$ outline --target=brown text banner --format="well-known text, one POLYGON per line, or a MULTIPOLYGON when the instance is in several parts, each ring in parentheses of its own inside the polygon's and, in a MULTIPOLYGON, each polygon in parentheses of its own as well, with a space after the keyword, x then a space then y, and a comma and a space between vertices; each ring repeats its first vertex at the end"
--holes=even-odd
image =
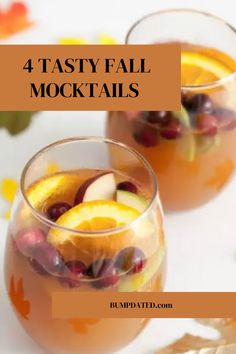
POLYGON ((175 293, 132 293, 88 292, 70 292, 56 292, 52 294, 52 317, 60 319, 97 317, 112 318, 205 318, 225 318, 236 317, 236 293, 183 293, 179 292, 175 293))
POLYGON ((0 52, 1 63, 0 68, 1 81, 0 86, 0 110, 5 111, 22 110, 26 111, 45 110, 174 110, 180 110, 180 45, 171 43, 156 45, 0 45, 0 52))

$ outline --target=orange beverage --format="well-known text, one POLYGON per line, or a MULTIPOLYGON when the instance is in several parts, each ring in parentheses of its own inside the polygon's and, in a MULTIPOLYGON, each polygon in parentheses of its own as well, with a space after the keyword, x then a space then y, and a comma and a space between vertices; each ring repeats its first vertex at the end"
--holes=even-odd
POLYGON ((236 161, 236 33, 234 29, 219 19, 206 14, 190 10, 175 10, 159 12, 146 17, 133 26, 127 37, 127 43, 137 44, 142 43, 154 43, 169 41, 181 43, 181 57, 182 107, 180 112, 159 111, 143 112, 110 112, 107 124, 107 136, 122 141, 138 150, 150 163, 157 174, 163 206, 170 211, 185 210, 197 207, 207 202, 217 195, 231 178, 235 170, 236 161))
POLYGON ((163 217, 154 173, 140 155, 124 146, 114 142, 97 138, 84 138, 64 141, 54 144, 35 155, 25 168, 21 179, 21 191, 16 200, 10 225, 5 257, 5 275, 7 290, 15 312, 23 327, 34 340, 52 353, 61 354, 74 354, 79 352, 84 354, 111 353, 123 347, 139 334, 147 323, 147 319, 122 319, 82 318, 52 319, 51 296, 53 292, 62 290, 68 292, 80 291, 99 292, 162 291, 165 272, 165 246, 163 232, 163 217), (124 170, 116 171, 109 159, 110 149, 117 152, 140 170, 135 179, 124 170), (58 166, 58 171, 51 174, 45 173, 45 168, 51 161, 58 166), (94 160, 94 150, 97 154, 94 160), (143 183, 145 177, 147 183, 143 183))

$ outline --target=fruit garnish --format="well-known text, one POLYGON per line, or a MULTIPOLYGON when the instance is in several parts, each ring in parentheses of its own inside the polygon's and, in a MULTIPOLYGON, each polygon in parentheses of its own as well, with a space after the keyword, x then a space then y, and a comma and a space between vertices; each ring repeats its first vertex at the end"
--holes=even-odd
POLYGON ((72 199, 75 193, 75 191, 81 181, 81 177, 77 174, 69 173, 62 173, 54 175, 45 177, 45 178, 38 181, 29 187, 26 193, 26 195, 31 205, 36 209, 40 211, 44 207, 45 203, 50 204, 58 201, 58 199, 61 200, 61 198, 72 199))
POLYGON ((26 256, 32 256, 32 255, 39 244, 45 242, 46 238, 45 234, 44 233, 41 229, 35 228, 31 228, 29 229, 23 230, 19 232, 16 236, 15 241, 16 246, 19 251, 26 256))
POLYGON ((99 289, 114 286, 119 280, 119 276, 116 267, 114 266, 114 262, 110 259, 102 259, 96 261, 92 263, 88 270, 88 275, 92 276, 94 278, 91 282, 91 284, 94 288, 98 288, 99 289))
POLYGON ((118 254, 115 263, 116 268, 120 270, 118 271, 125 272, 131 274, 133 274, 138 273, 142 271, 146 263, 145 255, 144 254, 141 249, 133 247, 129 247, 124 249, 118 254))
POLYGON ((178 142, 177 148, 179 153, 185 161, 192 162, 195 160, 196 156, 197 149, 197 145, 196 140, 194 135, 191 131, 187 131, 183 136, 178 142))
POLYGON ((58 275, 62 274, 65 268, 64 260, 63 259, 60 254, 51 244, 47 242, 43 242, 43 243, 38 244, 34 251, 33 256, 32 258, 44 268, 47 272, 51 274, 58 275))
POLYGON ((181 107, 181 111, 177 112, 173 112, 174 117, 179 120, 186 129, 181 138, 182 139, 179 139, 177 147, 179 152, 184 159, 186 161, 190 162, 194 161, 196 154, 196 144, 195 137, 191 130, 191 123, 190 116, 186 108, 182 105, 181 107))
POLYGON ((158 247, 159 241, 155 233, 155 227, 148 217, 138 220, 140 212, 133 208, 114 201, 91 201, 77 205, 61 216, 57 221, 59 228, 55 227, 49 230, 48 236, 47 240, 61 253, 65 261, 76 259, 80 260, 88 266, 98 259, 113 258, 123 249, 127 247, 140 247, 148 256, 154 247, 158 247), (135 220, 137 219, 135 223, 119 231, 114 229, 120 226, 124 226, 135 220), (71 230, 72 231, 60 229, 60 226, 71 230), (73 230, 82 232, 86 231, 86 233, 73 232, 73 230), (100 231, 98 234, 94 231, 100 231))
POLYGON ((80 280, 85 274, 87 270, 87 269, 84 263, 78 260, 73 260, 75 261, 70 261, 65 264, 65 270, 62 276, 62 277, 59 278, 60 283, 64 286, 71 288, 79 287, 81 284, 80 280))
POLYGON ((208 84, 228 76, 232 73, 230 69, 221 62, 217 60, 212 57, 205 55, 201 53, 185 51, 182 51, 181 56, 181 81, 182 85, 191 85, 208 84))
POLYGON ((114 175, 112 172, 106 172, 99 175, 93 177, 83 183, 80 187, 76 195, 75 200, 75 205, 79 204, 79 203, 91 201, 96 200, 112 200, 114 196, 116 189, 116 183, 114 175))
POLYGON ((191 97, 190 98, 185 100, 185 104, 186 108, 192 112, 197 114, 202 113, 211 114, 213 111, 213 103, 211 99, 208 95, 201 93, 203 94, 196 94, 191 97))
POLYGON ((162 127, 160 134, 162 137, 163 138, 169 140, 174 140, 181 137, 183 131, 183 127, 179 120, 177 119, 171 119, 169 123, 162 127))
POLYGON ((75 278, 79 278, 85 274, 87 269, 84 263, 78 260, 73 260, 75 261, 70 261, 65 264, 65 266, 69 275, 70 273, 71 275, 77 277, 75 278))
POLYGON ((47 215, 50 220, 55 221, 62 215, 72 207, 67 203, 63 202, 59 202, 50 206, 47 211, 47 215))
POLYGON ((150 111, 146 117, 146 121, 149 123, 154 124, 164 125, 168 123, 171 118, 171 112, 167 111, 150 111))
POLYGON ((176 111, 172 113, 175 118, 181 122, 184 127, 189 128, 191 127, 191 122, 189 114, 186 108, 182 105, 181 104, 181 109, 180 111, 176 111))
POLYGON ((148 125, 143 122, 135 122, 134 125, 134 129, 133 136, 135 140, 137 143, 146 147, 153 147, 157 145, 158 143, 159 138, 158 135, 158 130, 154 127, 148 125))
POLYGON ((218 130, 218 123, 216 117, 212 115, 205 114, 201 114, 196 117, 196 122, 197 128, 199 131, 201 135, 206 136, 214 137, 217 134, 218 130))
POLYGON ((117 190, 116 197, 117 202, 128 206, 133 208, 137 210, 141 213, 146 209, 148 205, 148 201, 143 197, 131 192, 123 190, 117 190))
POLYGON ((157 274, 160 267, 163 261, 164 257, 164 248, 160 248, 158 254, 151 258, 146 264, 145 268, 139 273, 122 277, 121 276, 120 282, 118 286, 118 291, 121 292, 129 292, 142 291, 142 288, 157 274))
POLYGON ((220 137, 221 136, 217 135, 213 137, 198 136, 196 139, 197 139, 197 152, 198 154, 202 154, 207 152, 213 148, 219 146, 220 144, 220 137))
POLYGON ((135 195, 138 191, 137 186, 133 183, 129 181, 124 181, 122 182, 117 185, 117 189, 120 190, 127 191, 133 193, 135 193, 135 195))
POLYGON ((44 267, 34 259, 33 258, 29 258, 29 264, 32 270, 36 273, 37 273, 42 276, 49 276, 50 274, 46 271, 44 267))
MULTIPOLYGON (((138 217, 141 214, 135 209, 114 201, 98 200, 100 201, 91 201, 82 203, 74 207, 61 216, 57 221, 57 226, 62 226, 68 228, 72 230, 89 231, 105 231, 109 229, 118 227, 129 223, 138 217)), ((67 234, 56 229, 51 229, 48 236, 48 240, 53 244, 64 243, 67 239, 67 234)), ((75 234, 73 238, 72 236, 72 241, 75 242, 76 238, 75 234)))

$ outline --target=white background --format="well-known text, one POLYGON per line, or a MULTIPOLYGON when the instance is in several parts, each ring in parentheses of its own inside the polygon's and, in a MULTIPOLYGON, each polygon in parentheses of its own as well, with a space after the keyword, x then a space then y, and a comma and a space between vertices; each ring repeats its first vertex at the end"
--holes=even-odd
MULTIPOLYGON (((195 211, 186 213, 167 215, 166 220, 166 236, 168 244, 168 274, 166 291, 236 291, 236 182, 235 178, 222 194, 209 204, 195 211)), ((28 32, 13 37, 10 42, 23 43, 50 43, 54 41, 61 35, 68 35, 79 36, 90 33, 106 32, 115 36, 122 41, 131 24, 145 14, 162 8, 179 7, 194 7, 212 12, 226 19, 236 25, 235 5, 233 0, 190 0, 186 1, 150 0, 94 0, 90 1, 70 0, 26 0, 30 4, 32 16, 38 23, 38 27, 28 32)), ((11 176, 18 177, 24 164, 31 155, 40 148, 53 141, 62 138, 77 135, 104 135, 104 112, 42 112, 35 119, 30 129, 15 138, 11 138, 5 131, 0 131, 0 178, 4 176, 11 176)), ((4 290, 2 275, 2 266, 5 237, 7 223, 0 218, 0 354, 44 354, 24 333, 12 313, 4 290)), ((214 337, 215 333, 195 324, 193 320, 178 320, 153 320, 140 337, 118 354, 153 354, 157 348, 182 335, 187 331, 198 334, 204 334, 214 337)), ((1 1, 0 5, 6 3, 10 1, 1 1)))

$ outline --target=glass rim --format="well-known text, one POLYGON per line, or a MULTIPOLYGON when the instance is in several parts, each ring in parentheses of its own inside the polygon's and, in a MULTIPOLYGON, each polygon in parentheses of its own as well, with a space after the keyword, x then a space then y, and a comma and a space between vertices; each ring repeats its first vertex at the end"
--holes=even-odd
MULTIPOLYGON (((236 28, 227 21, 220 17, 207 11, 189 8, 168 8, 156 11, 155 11, 143 16, 135 22, 133 24, 130 28, 125 38, 125 44, 133 44, 129 42, 130 37, 133 32, 139 25, 139 24, 148 19, 155 16, 170 13, 192 13, 196 15, 202 15, 216 20, 227 27, 236 35, 236 28)), ((196 84, 198 85, 191 84, 185 85, 181 85, 181 89, 186 90, 192 90, 206 88, 212 88, 212 87, 224 85, 224 83, 232 79, 236 78, 236 70, 230 74, 224 77, 209 83, 205 84, 196 84)))
POLYGON ((142 219, 144 219, 150 211, 157 200, 159 200, 158 193, 158 184, 156 175, 154 171, 149 163, 139 152, 125 144, 115 140, 103 137, 89 136, 77 136, 58 140, 48 145, 41 149, 33 155, 25 165, 21 174, 20 181, 20 191, 24 201, 29 208, 33 215, 45 225, 46 225, 50 228, 58 229, 65 232, 68 232, 82 236, 97 235, 101 237, 118 233, 133 227, 142 219), (103 230, 91 231, 82 231, 76 230, 59 225, 55 222, 50 220, 42 213, 37 210, 30 202, 26 194, 25 181, 26 176, 29 169, 33 162, 46 152, 58 146, 66 145, 71 143, 80 142, 90 142, 104 143, 113 145, 119 147, 128 151, 138 158, 144 166, 148 172, 152 181, 153 189, 152 196, 147 206, 143 212, 135 219, 127 224, 123 225, 119 227, 103 230))

